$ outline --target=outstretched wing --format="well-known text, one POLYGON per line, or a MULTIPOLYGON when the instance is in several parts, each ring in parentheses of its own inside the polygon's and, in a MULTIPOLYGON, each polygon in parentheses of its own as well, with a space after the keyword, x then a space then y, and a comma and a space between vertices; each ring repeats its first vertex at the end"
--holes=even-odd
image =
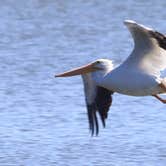
POLYGON ((160 76, 160 72, 166 68, 166 36, 154 30, 137 23, 133 21, 127 20, 124 23, 128 28, 131 33, 134 40, 134 48, 132 53, 131 54, 124 63, 125 64, 129 66, 134 68, 138 68, 142 70, 142 71, 154 76, 158 77, 160 76))
POLYGON ((112 96, 113 92, 106 89, 102 87, 96 86, 92 78, 91 73, 87 73, 89 74, 82 75, 83 80, 84 84, 85 97, 86 101, 89 124, 89 127, 92 135, 94 135, 94 131, 97 136, 99 132, 99 125, 98 121, 97 112, 98 112, 102 122, 104 128, 105 126, 105 121, 108 115, 109 107, 111 106, 112 102, 112 96))

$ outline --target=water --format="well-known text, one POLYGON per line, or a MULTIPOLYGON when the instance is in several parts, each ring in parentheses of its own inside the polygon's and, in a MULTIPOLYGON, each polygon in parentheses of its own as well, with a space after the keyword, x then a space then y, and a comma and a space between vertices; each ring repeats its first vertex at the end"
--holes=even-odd
POLYGON ((1 36, 0 41, 0 109, 0 165, 5 166, 43 166, 47 165, 52 166, 71 166, 75 165, 84 166, 135 166, 139 165, 162 166, 166 165, 166 117, 165 106, 155 99, 151 97, 132 97, 116 94, 110 111, 106 129, 101 128, 99 137, 91 137, 88 128, 82 81, 80 77, 76 77, 59 79, 54 79, 54 74, 85 64, 99 58, 110 58, 117 64, 121 63, 129 54, 133 46, 132 40, 129 33, 123 23, 123 19, 132 19, 166 33, 166 26, 165 22, 166 16, 165 8, 166 4, 166 0, 134 1, 130 0, 124 1, 104 1, 95 0, 91 1, 83 0, 70 1, 32 0, 27 1, 23 0, 14 1, 10 0, 0 1, 0 32, 1 36))

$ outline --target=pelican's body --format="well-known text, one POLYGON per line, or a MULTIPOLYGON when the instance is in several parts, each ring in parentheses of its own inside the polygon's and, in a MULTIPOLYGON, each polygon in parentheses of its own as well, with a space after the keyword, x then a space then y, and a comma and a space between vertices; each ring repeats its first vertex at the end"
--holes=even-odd
POLYGON ((122 64, 115 68, 114 68, 111 60, 104 59, 100 59, 94 62, 82 67, 60 74, 55 76, 59 77, 63 77, 77 75, 81 74, 83 79, 87 106, 88 112, 88 117, 90 126, 90 130, 94 133, 94 130, 96 130, 96 134, 98 134, 98 122, 96 114, 97 110, 98 111, 102 121, 104 127, 105 125, 105 120, 107 117, 107 113, 112 102, 112 93, 116 92, 127 95, 136 96, 150 96, 150 95, 155 97, 164 103, 166 103, 166 100, 159 98, 158 94, 166 92, 166 83, 165 78, 162 78, 160 72, 166 68, 166 36, 160 33, 142 25, 130 20, 126 20, 125 23, 131 33, 135 43, 134 48, 131 54, 122 64))
POLYGON ((155 77, 142 72, 137 70, 133 70, 133 68, 130 69, 128 66, 121 65, 113 70, 109 73, 103 77, 103 79, 98 82, 96 80, 97 85, 101 86, 109 90, 123 94, 127 95, 136 96, 145 96, 149 95, 162 93, 164 91, 157 85, 159 84, 159 80, 155 77))

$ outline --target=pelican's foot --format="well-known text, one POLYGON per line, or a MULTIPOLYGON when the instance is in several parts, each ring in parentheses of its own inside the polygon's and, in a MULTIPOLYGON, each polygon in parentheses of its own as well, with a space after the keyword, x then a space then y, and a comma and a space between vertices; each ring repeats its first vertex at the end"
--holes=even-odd
POLYGON ((166 80, 164 78, 159 85, 166 93, 166 80))
POLYGON ((162 99, 160 96, 156 95, 151 95, 153 96, 159 100, 163 103, 166 104, 166 99, 162 99))

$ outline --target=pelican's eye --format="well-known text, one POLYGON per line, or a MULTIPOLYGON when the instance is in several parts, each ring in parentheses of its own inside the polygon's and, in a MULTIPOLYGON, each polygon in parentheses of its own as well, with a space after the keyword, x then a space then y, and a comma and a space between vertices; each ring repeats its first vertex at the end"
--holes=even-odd
POLYGON ((101 61, 96 61, 97 64, 101 63, 99 62, 101 61))

